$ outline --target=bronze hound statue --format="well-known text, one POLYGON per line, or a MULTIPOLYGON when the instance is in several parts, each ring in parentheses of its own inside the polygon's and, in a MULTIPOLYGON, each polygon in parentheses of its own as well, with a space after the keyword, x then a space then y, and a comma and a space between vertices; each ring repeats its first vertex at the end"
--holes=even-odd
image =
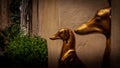
POLYGON ((106 42, 106 46, 103 58, 102 64, 102 68, 109 68, 110 66, 110 60, 111 46, 111 41, 110 43, 111 39, 111 9, 112 8, 109 7, 105 8, 98 10, 94 18, 93 18, 87 22, 78 27, 75 31, 75 33, 79 34, 80 35, 84 35, 94 33, 100 33, 105 35, 107 41, 106 42))
POLYGON ((59 60, 59 64, 58 67, 61 68, 85 68, 84 64, 81 62, 77 56, 75 49, 75 38, 73 32, 69 29, 60 29, 57 33, 50 38, 52 40, 60 39, 63 40, 63 45, 61 53, 59 60))

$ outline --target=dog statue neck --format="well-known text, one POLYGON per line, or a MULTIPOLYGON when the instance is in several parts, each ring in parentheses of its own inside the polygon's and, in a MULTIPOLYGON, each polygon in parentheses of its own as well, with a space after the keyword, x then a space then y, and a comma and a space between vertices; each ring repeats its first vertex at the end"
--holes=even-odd
POLYGON ((102 68, 110 68, 110 61, 111 63, 110 59, 111 49, 111 37, 107 38, 106 39, 106 47, 104 52, 102 64, 102 68))
POLYGON ((73 31, 69 31, 70 33, 70 35, 68 39, 67 40, 63 40, 63 44, 62 48, 61 57, 64 55, 65 55, 66 52, 70 50, 74 51, 75 49, 75 37, 73 33, 71 32, 73 31))

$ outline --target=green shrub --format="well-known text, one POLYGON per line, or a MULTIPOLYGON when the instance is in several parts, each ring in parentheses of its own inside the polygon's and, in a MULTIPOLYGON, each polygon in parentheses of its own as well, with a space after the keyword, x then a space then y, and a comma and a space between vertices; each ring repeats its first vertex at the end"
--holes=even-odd
MULTIPOLYGON (((13 39, 17 36, 23 33, 22 32, 21 30, 20 32, 20 25, 18 24, 11 24, 9 27, 4 30, 0 31, 0 47, 2 50, 3 51, 4 51, 6 46, 9 42, 9 41, 13 39)), ((1 56, 1 55, 0 54, 0 56, 1 56)))
POLYGON ((22 33, 19 32, 21 32, 20 29, 20 25, 18 24, 11 24, 13 25, 9 25, 11 26, 9 27, 5 30, 3 32, 4 36, 9 40, 13 39, 22 33))
POLYGON ((23 66, 21 67, 26 66, 27 66, 27 65, 31 67, 31 66, 35 67, 37 66, 47 68, 48 52, 47 45, 47 41, 43 38, 37 36, 33 37, 27 36, 21 36, 19 35, 14 38, 15 39, 10 40, 9 45, 7 47, 7 54, 8 58, 13 66, 17 66, 17 68, 23 66))
POLYGON ((20 29, 20 25, 18 24, 13 24, 9 27, 4 31, 3 30, 3 35, 8 39, 6 39, 8 42, 6 46, 5 45, 6 49, 4 50, 7 50, 5 54, 6 59, 3 61, 9 62, 6 64, 11 65, 9 66, 15 68, 30 67, 28 66, 35 68, 37 68, 39 66, 41 68, 47 68, 48 57, 48 53, 47 42, 45 39, 38 36, 32 37, 27 35, 23 35, 21 30, 20 29))

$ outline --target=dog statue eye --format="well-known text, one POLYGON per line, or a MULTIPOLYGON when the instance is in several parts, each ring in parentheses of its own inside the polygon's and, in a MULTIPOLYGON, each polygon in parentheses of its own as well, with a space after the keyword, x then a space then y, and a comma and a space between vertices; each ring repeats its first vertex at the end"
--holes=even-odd
POLYGON ((100 22, 100 19, 96 19, 96 22, 100 22))
POLYGON ((100 16, 99 18, 98 16, 96 19, 96 22, 100 22, 101 20, 100 16))

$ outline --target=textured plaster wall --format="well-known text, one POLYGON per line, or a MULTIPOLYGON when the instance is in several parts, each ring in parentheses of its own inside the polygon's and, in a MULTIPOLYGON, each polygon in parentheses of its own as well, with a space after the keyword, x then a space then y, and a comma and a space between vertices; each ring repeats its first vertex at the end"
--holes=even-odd
POLYGON ((112 62, 111 60, 111 68, 120 68, 120 6, 119 8, 120 4, 120 0, 112 0, 112 38, 111 42, 112 40, 112 45, 111 58, 112 62))

